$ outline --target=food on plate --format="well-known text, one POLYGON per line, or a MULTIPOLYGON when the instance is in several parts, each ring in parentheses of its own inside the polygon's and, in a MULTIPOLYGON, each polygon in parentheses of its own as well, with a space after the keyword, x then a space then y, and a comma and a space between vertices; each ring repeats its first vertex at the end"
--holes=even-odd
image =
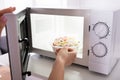
POLYGON ((55 39, 53 43, 53 46, 64 47, 75 47, 79 45, 79 40, 78 42, 75 38, 71 37, 65 36, 64 37, 60 37, 55 39))

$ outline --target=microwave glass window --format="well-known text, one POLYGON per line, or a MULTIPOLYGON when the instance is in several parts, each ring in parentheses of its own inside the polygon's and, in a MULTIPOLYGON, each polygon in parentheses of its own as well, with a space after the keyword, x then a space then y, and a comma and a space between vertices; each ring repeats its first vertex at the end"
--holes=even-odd
POLYGON ((78 54, 76 55, 80 58, 82 58, 83 48, 83 41, 84 25, 84 17, 78 16, 73 16, 59 15, 55 15, 39 14, 31 14, 31 24, 32 28, 31 26, 32 34, 32 42, 33 48, 35 48, 49 51, 53 51, 52 49, 52 45, 53 41, 57 38, 66 36, 75 38, 78 42, 79 40, 78 54))

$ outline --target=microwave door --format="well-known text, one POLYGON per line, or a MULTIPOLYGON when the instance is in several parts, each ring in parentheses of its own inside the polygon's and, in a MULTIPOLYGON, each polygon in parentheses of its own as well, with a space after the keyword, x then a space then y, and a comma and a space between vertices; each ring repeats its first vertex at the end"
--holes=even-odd
POLYGON ((30 43, 28 42, 30 41, 28 35, 28 30, 27 32, 28 28, 27 30, 28 26, 27 28, 28 25, 26 15, 27 17, 26 13, 26 9, 16 14, 7 14, 5 15, 7 18, 6 30, 8 46, 9 51, 10 65, 12 77, 11 76, 12 80, 25 80, 26 73, 28 75, 32 74, 28 71, 27 72, 28 63, 30 55, 29 52, 30 47, 29 46, 30 43))
POLYGON ((17 18, 15 14, 7 14, 5 15, 7 19, 6 30, 7 41, 8 47, 8 52, 10 61, 9 59, 10 66, 11 78, 11 80, 19 80, 17 79, 22 80, 22 76, 21 73, 22 75, 21 61, 20 56, 20 52, 18 40, 18 37, 17 26, 18 28, 17 23, 17 18))

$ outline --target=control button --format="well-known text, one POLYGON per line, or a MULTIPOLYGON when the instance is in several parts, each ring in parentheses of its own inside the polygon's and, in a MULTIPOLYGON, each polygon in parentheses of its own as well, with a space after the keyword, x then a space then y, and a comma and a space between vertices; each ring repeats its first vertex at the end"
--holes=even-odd
POLYGON ((92 53, 97 57, 104 57, 107 53, 107 48, 105 44, 101 42, 97 43, 92 47, 92 53))
POLYGON ((98 22, 93 26, 93 30, 97 36, 101 39, 106 37, 109 33, 109 28, 107 24, 103 22, 98 22))

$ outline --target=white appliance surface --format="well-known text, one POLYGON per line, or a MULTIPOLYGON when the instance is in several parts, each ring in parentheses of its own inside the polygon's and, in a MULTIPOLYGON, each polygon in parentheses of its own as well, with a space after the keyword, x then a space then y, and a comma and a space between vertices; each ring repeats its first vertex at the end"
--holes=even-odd
MULTIPOLYGON (((116 42, 116 45, 118 41, 117 38, 118 36, 119 38, 119 34, 116 34, 116 30, 119 29, 119 23, 118 25, 120 18, 116 16, 119 15, 115 12, 107 11, 91 11, 91 15, 90 12, 90 10, 76 10, 78 11, 73 10, 69 10, 66 12, 68 10, 57 9, 41 9, 37 8, 39 9, 33 9, 32 8, 31 13, 47 14, 58 15, 62 14, 68 15, 68 12, 75 11, 77 13, 69 13, 69 15, 77 16, 81 16, 84 17, 84 38, 83 43, 84 41, 83 48, 83 58, 79 58, 78 56, 75 63, 79 65, 84 65, 88 67, 90 71, 92 71, 100 73, 107 75, 111 72, 113 68, 116 63, 118 58, 116 57, 118 52, 117 52, 115 48, 117 48, 115 44, 116 42), (96 24, 100 22, 102 25, 95 27, 96 24), (89 25, 91 26, 90 31, 89 33, 89 25), (113 22, 115 21, 118 22, 118 23, 113 22), (56 11, 56 13, 53 12, 56 11), (90 40, 89 38, 90 36, 90 40), (88 63, 89 61, 89 65, 88 63)), ((14 23, 15 20, 17 21, 16 15, 14 14, 13 13, 10 17, 11 13, 8 18, 10 18, 7 20, 10 20, 12 16, 14 19, 14 21, 7 22, 12 26, 7 28, 9 29, 7 30, 12 30, 7 32, 11 33, 9 36, 8 40, 13 42, 8 44, 10 44, 13 46, 10 50, 12 51, 11 53, 10 57, 14 57, 15 55, 18 57, 14 58, 9 58, 12 59, 13 63, 12 66, 18 66, 17 68, 21 67, 17 65, 13 65, 17 61, 13 59, 19 59, 19 63, 20 61, 19 52, 18 48, 19 49, 18 45, 16 45, 18 42, 17 28, 16 30, 17 26, 18 28, 16 21, 15 23, 14 23), (13 28, 14 30, 16 34, 12 33, 13 28), (15 41, 11 40, 13 39, 12 37, 16 38, 14 39, 15 41), (14 26, 13 27, 13 23, 16 25, 14 26), (13 45, 12 43, 16 43, 15 42, 17 43, 13 45), (13 51, 15 50, 16 52, 17 53, 13 52, 13 51), (13 47, 17 48, 17 49, 13 49, 15 48, 13 47), (16 46, 18 47, 15 47, 16 46)), ((45 56, 52 57, 53 59, 53 55, 55 57, 54 53, 50 52, 52 53, 42 50, 37 50, 36 48, 36 51, 33 49, 34 52, 45 56)), ((22 64, 18 63, 17 64, 21 65, 22 64)), ((21 71, 20 69, 15 69, 21 71)), ((17 72, 19 71, 15 71, 13 72, 17 72)), ((118 47, 120 46, 118 45, 117 45, 118 47)), ((119 32, 118 30, 117 33, 119 32)), ((13 67, 12 68, 15 70, 13 67)), ((19 74, 21 74, 20 72, 19 74)), ((119 11, 118 12, 119 14, 119 11)))
POLYGON ((116 23, 116 22, 120 20, 120 18, 117 16, 115 11, 92 11, 91 22, 90 39, 90 49, 89 62, 89 66, 88 66, 90 71, 93 71, 108 75, 112 70, 116 63, 118 58, 115 56, 117 56, 119 52, 115 50, 118 48, 115 46, 119 46, 115 43, 120 43, 114 38, 118 38, 119 40, 119 35, 120 34, 116 33, 116 30, 118 29, 118 25, 120 24, 116 23))

